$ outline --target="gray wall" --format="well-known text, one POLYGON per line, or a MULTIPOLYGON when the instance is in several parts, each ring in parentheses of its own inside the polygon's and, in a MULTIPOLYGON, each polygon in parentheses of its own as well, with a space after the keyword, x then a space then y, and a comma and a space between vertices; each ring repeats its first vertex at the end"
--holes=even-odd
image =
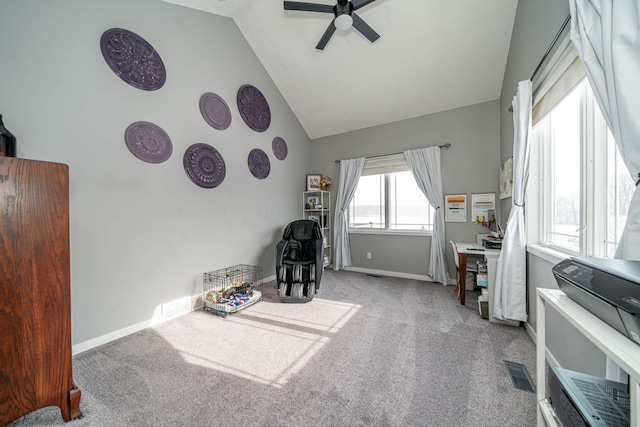
MULTIPOLYGON (((569 12, 569 6, 567 1, 548 0, 519 0, 503 83, 500 101, 500 154, 501 164, 508 158, 513 156, 513 116, 508 110, 516 93, 519 82, 530 78, 569 12)), ((501 205, 505 220, 510 212, 512 199, 508 198, 501 201, 501 205)))
POLYGON ((299 216, 299 194, 303 190, 311 142, 232 20, 155 0, 96 0, 18 1, 0 0, 0 110, 6 125, 18 138, 18 157, 67 163, 70 167, 71 267, 73 345, 125 329, 129 331, 146 326, 159 312, 160 304, 203 291, 198 280, 204 272, 242 263, 263 266, 265 278, 274 274, 275 243, 286 223, 299 216), (167 83, 158 91, 142 91, 123 82, 108 67, 100 52, 100 38, 105 29, 122 27, 141 35, 159 52, 167 69, 167 83), (159 124, 173 140, 172 158, 161 164, 144 163, 133 156, 125 145, 123 135, 128 124, 141 119, 159 124), (186 147, 201 142, 213 145, 225 158, 227 174, 223 183, 213 190, 194 186, 183 170, 182 157, 186 147), (272 119, 270 128, 261 134, 250 130, 239 116, 235 101, 237 89, 247 83, 260 88, 270 104, 272 119), (228 102, 232 115, 231 127, 223 131, 214 130, 201 117, 198 102, 204 92, 216 92, 228 102), (263 181, 253 177, 247 167, 247 155, 252 148, 263 148, 271 160, 271 174, 263 181), (288 157, 283 161, 276 160, 270 148, 273 137, 282 136, 288 144, 288 157))
MULTIPOLYGON (((513 129, 512 114, 508 112, 519 81, 529 79, 569 13, 568 2, 552 0, 521 0, 518 5, 500 102, 500 156, 502 162, 513 155, 513 129)), ((575 328, 548 308, 547 329, 547 349, 562 367, 604 377, 604 356, 597 348, 582 337, 575 328)), ((529 314, 528 323, 535 331, 536 325, 536 288, 558 288, 551 270, 556 261, 528 253, 528 262, 527 285, 529 314)), ((511 198, 503 200, 502 211, 506 214, 511 208, 511 198)))
MULTIPOLYGON (((497 100, 389 124, 314 140, 312 144, 313 166, 314 173, 329 175, 337 181, 339 174, 339 166, 334 160, 389 154, 406 150, 450 143, 452 147, 441 150, 441 163, 444 194, 468 194, 468 219, 466 223, 446 223, 446 240, 475 241, 477 233, 483 233, 486 229, 471 222, 470 201, 472 193, 497 193, 499 165, 499 104, 497 100)), ((431 237, 393 236, 350 234, 350 240, 354 267, 413 275, 427 276, 431 237), (372 252, 372 259, 366 259, 366 252, 372 252)), ((455 278, 455 266, 451 249, 447 246, 447 258, 451 275, 455 278)), ((335 207, 337 185, 331 188, 332 206, 335 207)))

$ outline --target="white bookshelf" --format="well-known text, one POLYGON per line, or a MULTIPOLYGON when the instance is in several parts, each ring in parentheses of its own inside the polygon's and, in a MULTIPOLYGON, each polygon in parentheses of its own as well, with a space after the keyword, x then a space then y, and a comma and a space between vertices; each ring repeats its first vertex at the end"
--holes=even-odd
POLYGON ((307 191, 303 192, 302 209, 303 213, 302 218, 315 220, 319 223, 322 230, 323 240, 323 254, 324 266, 330 265, 332 261, 331 250, 332 230, 330 212, 330 192, 319 190, 307 191))
POLYGON ((538 289, 537 291, 537 326, 536 336, 537 402, 538 406, 537 427, 560 426, 546 397, 546 375, 545 362, 546 342, 545 317, 547 307, 552 308, 565 318, 582 334, 613 360, 629 375, 630 407, 630 426, 640 426, 640 346, 598 318, 590 312, 571 299, 563 291, 556 289, 538 289))

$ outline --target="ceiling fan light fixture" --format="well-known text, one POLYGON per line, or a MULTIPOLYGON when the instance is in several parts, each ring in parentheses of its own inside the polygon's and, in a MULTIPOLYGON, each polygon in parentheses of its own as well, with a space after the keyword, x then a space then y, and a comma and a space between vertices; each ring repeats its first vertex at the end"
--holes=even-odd
POLYGON ((317 12, 332 14, 333 18, 326 29, 316 46, 316 50, 323 50, 337 29, 338 30, 345 31, 353 27, 372 43, 381 37, 363 20, 354 12, 357 10, 372 3, 377 0, 338 0, 334 7, 326 4, 311 3, 285 0, 284 5, 285 10, 317 12))
POLYGON ((353 21, 352 17, 348 14, 344 13, 336 17, 335 21, 334 22, 336 29, 341 30, 348 30, 353 25, 353 21))

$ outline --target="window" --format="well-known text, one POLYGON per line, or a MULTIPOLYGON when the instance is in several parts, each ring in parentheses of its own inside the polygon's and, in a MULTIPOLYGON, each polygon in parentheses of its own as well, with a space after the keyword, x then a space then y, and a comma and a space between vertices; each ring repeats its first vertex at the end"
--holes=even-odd
POLYGON ((621 157, 612 134, 609 130, 607 133, 607 152, 606 156, 607 160, 606 199, 606 224, 605 251, 603 256, 608 257, 613 257, 617 248, 619 242, 627 219, 627 214, 635 189, 635 185, 621 157))
POLYGON ((385 174, 379 175, 361 176, 353 198, 349 208, 349 228, 353 228, 360 229, 364 228, 375 229, 382 229, 386 228, 385 217, 385 203, 386 199, 385 194, 385 174))
POLYGON ((531 204, 538 205, 538 243, 573 255, 613 257, 626 221, 626 215, 634 187, 632 180, 620 156, 614 139, 608 129, 586 78, 583 79, 551 108, 533 127, 531 156, 537 156, 537 177, 536 194, 529 194, 529 209, 531 204))
MULTIPOLYGON (((370 168, 364 171, 360 179, 353 199, 349 207, 348 217, 350 230, 376 230, 382 232, 423 232, 432 230, 433 209, 418 186, 411 171, 392 172, 367 174, 372 172, 379 172, 379 168, 370 168)), ((404 169, 408 168, 405 162, 404 169)))

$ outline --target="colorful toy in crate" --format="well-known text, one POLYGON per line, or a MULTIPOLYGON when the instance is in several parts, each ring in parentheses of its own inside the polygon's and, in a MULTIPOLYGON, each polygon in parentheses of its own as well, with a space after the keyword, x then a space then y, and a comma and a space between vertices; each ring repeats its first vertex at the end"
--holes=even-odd
POLYGON ((231 297, 235 294, 241 293, 244 291, 248 291, 248 293, 251 293, 251 283, 245 282, 243 280, 239 280, 239 281, 222 289, 214 290, 211 291, 206 294, 206 299, 208 302, 215 303, 225 299, 229 299, 231 297))
POLYGON ((238 306, 243 304, 250 300, 250 297, 246 294, 234 294, 227 298, 223 298, 217 301, 218 304, 225 304, 231 306, 238 306))

